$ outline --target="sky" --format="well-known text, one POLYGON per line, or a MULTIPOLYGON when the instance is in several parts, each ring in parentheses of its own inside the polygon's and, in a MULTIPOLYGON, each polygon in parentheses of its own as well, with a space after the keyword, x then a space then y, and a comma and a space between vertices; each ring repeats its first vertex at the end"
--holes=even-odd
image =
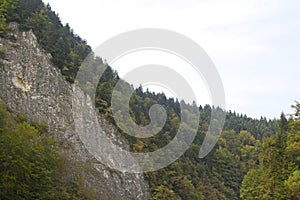
MULTIPOLYGON (((213 61, 221 77, 225 90, 227 110, 233 110, 251 117, 259 118, 263 116, 270 118, 278 117, 282 111, 288 114, 293 112, 290 107, 296 99, 300 102, 300 1, 294 0, 225 0, 187 0, 183 1, 175 0, 76 0, 42 0, 46 3, 49 3, 52 8, 59 16, 64 24, 68 22, 74 32, 87 41, 89 45, 95 48, 115 35, 128 31, 141 28, 159 28, 171 30, 182 34, 199 44, 206 52, 213 61)), ((140 52, 140 54, 132 54, 117 61, 111 66, 119 72, 121 77, 134 66, 151 62, 167 64, 175 68, 185 67, 183 63, 160 52, 140 52)), ((196 80, 200 83, 193 83, 193 74, 186 72, 186 79, 191 80, 191 84, 201 87, 200 104, 211 103, 209 93, 203 80, 196 80)))

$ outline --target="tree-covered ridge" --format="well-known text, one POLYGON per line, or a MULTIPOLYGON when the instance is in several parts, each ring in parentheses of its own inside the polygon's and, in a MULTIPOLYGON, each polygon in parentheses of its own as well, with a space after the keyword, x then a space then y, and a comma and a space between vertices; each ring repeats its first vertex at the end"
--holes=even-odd
MULTIPOLYGON (((283 115, 280 121, 263 119, 253 119, 241 114, 227 111, 224 129, 218 143, 212 152, 205 159, 198 159, 198 153, 210 123, 211 111, 216 108, 207 105, 199 108, 200 116, 199 127, 196 138, 189 149, 181 158, 171 165, 158 171, 146 174, 147 179, 154 199, 240 199, 240 197, 247 199, 262 199, 275 198, 298 199, 299 175, 296 165, 299 160, 299 108, 293 118, 286 120, 283 115), (279 174, 273 177, 272 172, 279 174), (264 186, 260 185, 265 182, 264 186), (258 196, 262 194, 266 196, 258 196)), ((62 25, 56 13, 52 11, 49 5, 44 5, 41 0, 0 0, 0 22, 3 31, 8 31, 6 24, 10 22, 18 22, 23 30, 32 29, 37 37, 40 44, 44 50, 52 55, 52 63, 60 69, 67 80, 73 83, 77 71, 83 60, 91 51, 86 42, 74 34, 68 25, 62 25)), ((163 105, 167 112, 167 121, 162 130, 155 136, 148 139, 140 139, 125 135, 130 143, 131 150, 135 152, 145 152, 154 151, 169 143, 174 137, 177 132, 181 119, 180 102, 176 99, 168 98, 163 94, 156 94, 140 87, 134 91, 130 101, 130 115, 137 124, 144 125, 149 124, 150 120, 148 113, 150 107, 155 104, 163 105)), ((101 78, 96 90, 95 104, 100 113, 104 114, 114 124, 111 109, 111 99, 113 88, 120 79, 117 74, 107 65, 106 70, 101 78)), ((71 183, 63 179, 59 182, 54 178, 56 173, 65 174, 67 168, 59 172, 44 166, 50 172, 42 176, 50 176, 47 188, 36 188, 38 195, 44 195, 44 191, 55 190, 54 195, 63 195, 59 199, 81 199, 84 192, 76 187, 82 183, 82 178, 78 178, 80 184, 76 181, 71 183)), ((97 68, 105 65, 100 58, 93 58, 89 63, 97 68)), ((24 131, 28 129, 35 133, 35 139, 39 138, 40 132, 28 125, 24 131)), ((10 126, 12 132, 19 132, 20 130, 10 126)), ((7 143, 1 143, 3 148, 8 148, 7 143)), ((24 195, 24 199, 30 199, 31 196, 24 195)), ((93 80, 91 75, 91 82, 99 80, 93 80)), ((44 148, 42 144, 39 148, 44 148)), ((28 173, 21 170, 22 173, 28 173)))
POLYGON ((230 111, 228 111, 226 115, 226 119, 224 127, 225 130, 234 130, 235 132, 239 132, 243 130, 246 130, 252 133, 252 134, 255 138, 260 140, 264 138, 265 137, 269 137, 275 133, 277 128, 276 120, 274 119, 266 119, 266 117, 262 117, 259 119, 254 119, 242 114, 238 114, 234 112, 230 111))

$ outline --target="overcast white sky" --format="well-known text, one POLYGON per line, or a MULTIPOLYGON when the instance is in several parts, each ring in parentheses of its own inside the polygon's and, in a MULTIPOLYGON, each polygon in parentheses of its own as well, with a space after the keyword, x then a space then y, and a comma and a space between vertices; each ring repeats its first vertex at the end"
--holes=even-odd
MULTIPOLYGON (((52 9, 58 13, 63 23, 69 23, 76 34, 87 40, 89 45, 95 48, 106 40, 120 33, 140 28, 160 28, 172 30, 185 35, 199 44, 213 60, 220 74, 225 88, 227 109, 235 110, 253 117, 265 116, 271 118, 279 116, 281 111, 291 113, 290 106, 296 100, 300 100, 300 1, 294 0, 281 1, 277 0, 187 0, 100 0, 44 0, 45 3, 50 3, 52 9)), ((114 67, 120 71, 128 68, 130 57, 118 63, 114 67)), ((211 102, 203 93, 203 103, 211 102)), ((156 62, 160 62, 159 58, 163 59, 163 55, 157 55, 156 62)))

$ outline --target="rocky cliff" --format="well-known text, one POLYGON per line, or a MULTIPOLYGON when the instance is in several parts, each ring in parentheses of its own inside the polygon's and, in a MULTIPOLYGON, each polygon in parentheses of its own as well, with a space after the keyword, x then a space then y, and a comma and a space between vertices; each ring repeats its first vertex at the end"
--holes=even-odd
MULTIPOLYGON (((97 189, 98 193, 100 199, 146 199, 149 197, 148 186, 142 174, 134 174, 122 173, 108 168, 104 165, 100 163, 87 151, 76 133, 74 121, 72 114, 72 85, 65 80, 58 69, 50 63, 51 55, 46 53, 40 48, 36 38, 32 31, 26 32, 20 32, 15 24, 11 24, 11 31, 8 36, 4 38, 0 38, 0 99, 9 109, 18 114, 25 114, 29 121, 45 123, 50 133, 54 134, 60 143, 69 147, 70 157, 84 165, 84 172, 86 184, 97 189)), ((120 136, 115 128, 101 116, 98 116, 101 131, 103 132, 123 148, 128 149, 125 139, 120 136)))

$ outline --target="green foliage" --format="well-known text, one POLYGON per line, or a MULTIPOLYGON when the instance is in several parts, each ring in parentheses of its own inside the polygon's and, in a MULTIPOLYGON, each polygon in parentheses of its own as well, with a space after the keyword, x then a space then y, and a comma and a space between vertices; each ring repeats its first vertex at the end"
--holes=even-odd
POLYGON ((261 151, 260 156, 260 165, 258 169, 253 170, 249 171, 247 175, 244 178, 241 191, 241 198, 246 199, 287 199, 287 192, 284 186, 284 181, 286 177, 288 172, 285 168, 287 164, 285 159, 282 155, 280 151, 277 150, 276 143, 277 141, 273 138, 268 138, 263 142, 261 151))
POLYGON ((287 188, 288 192, 288 195, 290 199, 300 199, 300 170, 295 170, 284 183, 287 188))
POLYGON ((267 183, 271 183, 266 181, 268 178, 262 169, 257 170, 251 169, 244 178, 242 185, 241 192, 241 198, 247 200, 256 200, 271 199, 273 198, 270 193, 269 187, 270 189, 270 187, 267 183), (262 183, 266 183, 266 184, 262 184, 262 183))
MULTIPOLYGON (((261 143, 254 138, 249 132, 243 131, 238 134, 233 131, 224 131, 219 141, 215 151, 211 153, 208 157, 203 160, 199 160, 198 156, 200 145, 196 143, 192 144, 189 150, 179 160, 162 170, 155 172, 147 173, 146 176, 150 183, 151 188, 154 194, 158 187, 162 186, 171 190, 182 199, 239 199, 239 192, 243 176, 251 169, 257 166, 257 154, 258 150, 257 147, 261 143)), ((143 147, 143 145, 138 144, 143 147)))
POLYGON ((244 178, 241 190, 241 199, 283 199, 281 200, 289 199, 300 199, 300 190, 299 161, 300 153, 299 149, 300 133, 300 120, 298 115, 300 107, 298 102, 294 107, 296 111, 295 113, 289 121, 285 117, 283 113, 278 122, 280 128, 275 136, 265 139, 261 145, 259 159, 260 163, 258 169, 250 170, 244 178))
POLYGON ((166 186, 161 185, 157 187, 154 190, 152 197, 153 200, 159 200, 163 199, 168 200, 173 200, 180 199, 175 195, 174 191, 166 187, 166 186))
POLYGON ((18 0, 0 0, 0 34, 2 34, 7 28, 7 20, 8 16, 10 16, 14 15, 13 11, 16 7, 18 0))
POLYGON ((84 188, 84 180, 80 170, 75 172, 74 178, 68 178, 72 172, 69 167, 65 166, 71 165, 66 156, 61 156, 58 152, 58 147, 55 138, 47 133, 44 124, 30 125, 19 118, 14 116, 10 113, 0 104, 0 200, 17 199, 54 199, 95 199, 94 191, 84 188))
POLYGON ((247 130, 248 131, 257 139, 262 139, 265 137, 269 137, 274 134, 277 128, 276 121, 274 120, 267 120, 264 116, 259 119, 253 119, 245 115, 237 114, 234 112, 229 111, 227 114, 225 123, 224 128, 226 130, 235 130, 235 132, 239 132, 243 130, 247 130))
MULTIPOLYGON (((50 199, 52 195, 47 192, 54 187, 53 177, 55 173, 54 168, 56 164, 56 159, 58 155, 54 138, 46 135, 39 135, 38 130, 25 122, 16 124, 13 128, 5 125, 5 121, 12 117, 7 114, 3 114, 8 118, 2 118, 4 124, 1 128, 0 143, 0 166, 1 176, 0 180, 1 194, 0 192, 1 199, 20 199, 23 195, 29 199, 50 199)), ((3 113, 3 108, 1 108, 3 113)))

